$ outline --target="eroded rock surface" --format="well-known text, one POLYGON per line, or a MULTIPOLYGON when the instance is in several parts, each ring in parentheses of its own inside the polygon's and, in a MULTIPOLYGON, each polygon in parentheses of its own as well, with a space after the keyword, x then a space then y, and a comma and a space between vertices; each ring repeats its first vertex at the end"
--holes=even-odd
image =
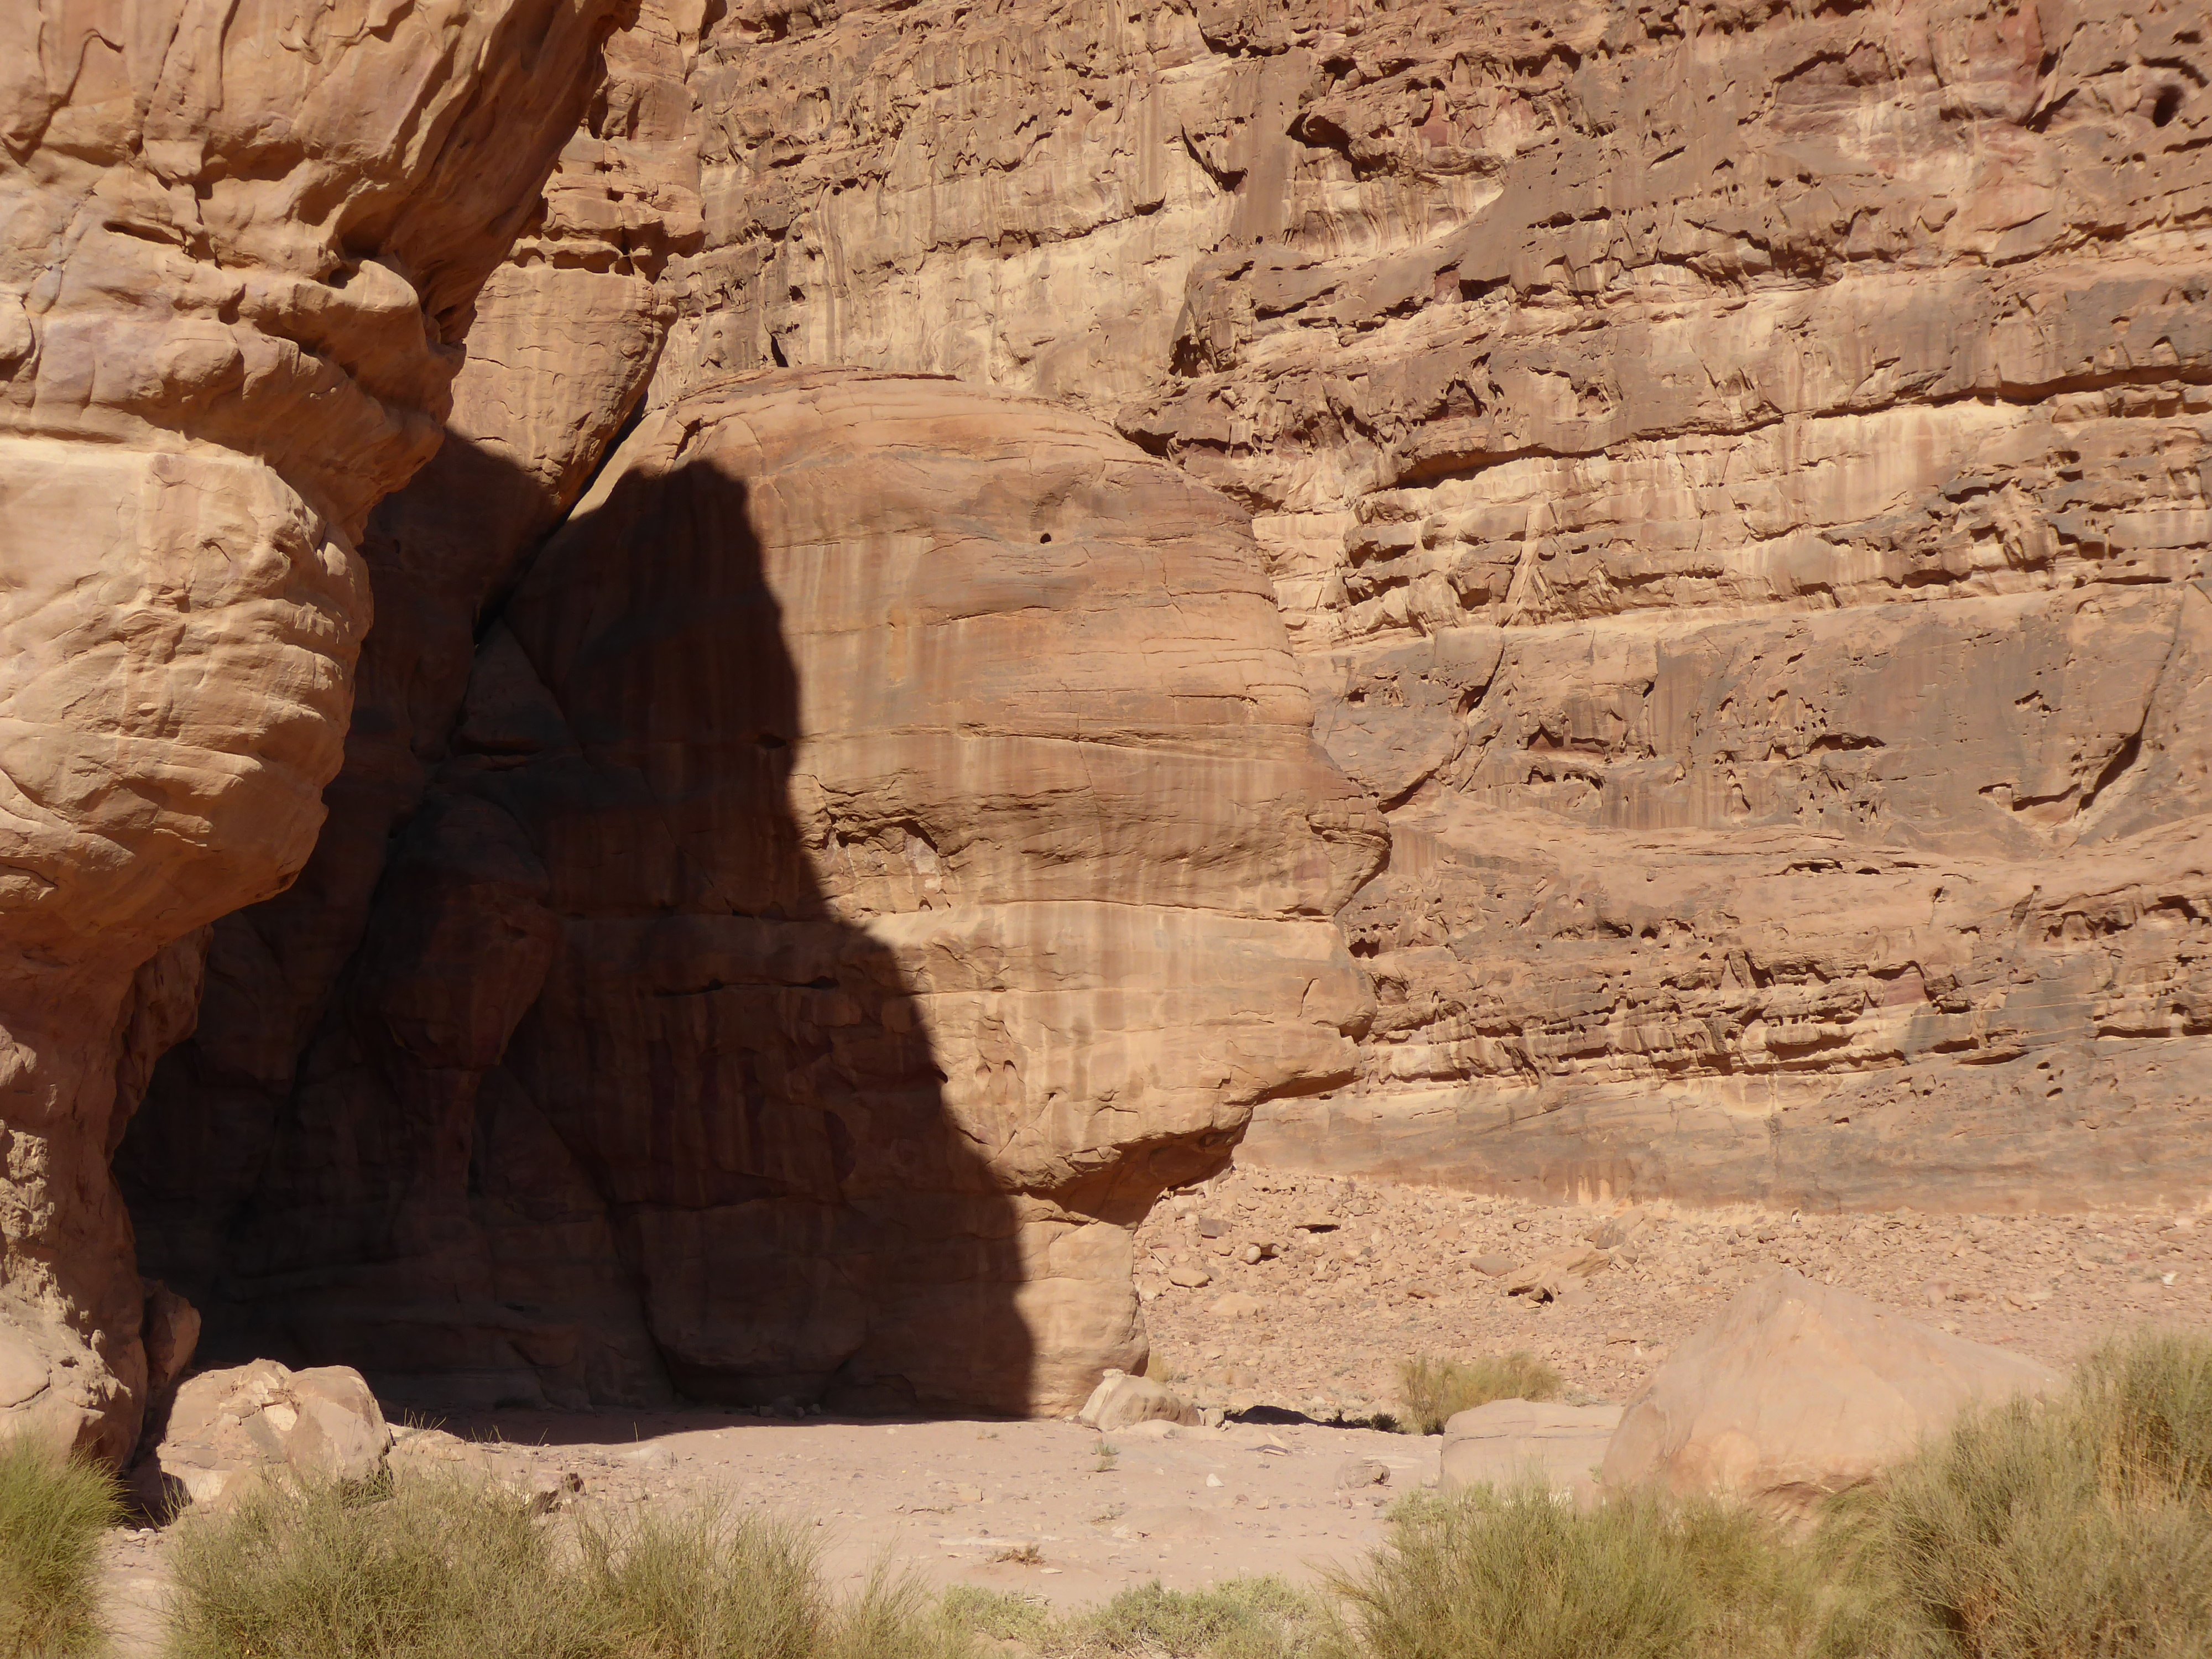
POLYGON ((40 0, 0 15, 0 516, 9 540, 0 608, 0 1351, 11 1354, 0 1417, 118 1459, 135 1440, 146 1376, 131 1226, 107 1171, 130 1100, 161 1048, 190 1026, 208 923, 286 884, 313 848, 349 715, 354 662, 371 607, 357 549, 368 509, 440 447, 448 389, 477 289, 504 258, 586 100, 613 0, 226 9, 40 0))
MULTIPOLYGON (((2197 1198, 2211 1176, 2203 963, 2212 903, 2204 842, 2208 386, 2203 5, 2139 17, 2064 1, 1802 9, 1363 0, 922 0, 905 5, 646 3, 519 246, 485 291, 447 449, 361 543, 382 608, 329 830, 295 894, 215 927, 198 1036, 159 1069, 125 1176, 163 1276, 203 1295, 245 1249, 254 1307, 287 1306, 257 1227, 322 1191, 349 1214, 376 1184, 285 1146, 335 1089, 372 1103, 444 1090, 337 1159, 441 1175, 358 1227, 368 1324, 302 1279, 309 1351, 366 1341, 417 1285, 407 1363, 528 1397, 650 1394, 668 1378, 661 1336, 708 1315, 639 1309, 627 1274, 647 1247, 605 1220, 606 1182, 568 1175, 577 1142, 479 1103, 548 951, 538 819, 432 781, 475 752, 460 698, 520 638, 471 639, 638 407, 659 420, 736 371, 860 363, 1076 405, 1249 507, 1326 750, 1389 821, 1390 859, 1342 914, 1381 1006, 1341 1085, 1258 1099, 1248 1157, 1542 1194, 2020 1210, 2197 1198), (465 1166, 561 1233, 567 1316, 495 1315, 495 1224, 453 1208, 465 1166), (386 936, 407 905, 438 915, 462 845, 482 967, 386 936), (468 1011, 466 1041, 416 1035, 424 1000, 468 1011)), ((951 1078, 1036 1058, 985 1022, 933 1038, 951 1078)), ((982 791, 976 836, 1029 855, 1025 829, 982 791)))
POLYGON ((526 575, 479 652, 450 757, 394 849, 374 914, 232 1237, 232 1316, 316 1353, 363 1352, 386 1379, 568 1403, 687 1395, 1074 1409, 1107 1365, 1142 1360, 1129 1233, 1160 1189, 1218 1168, 1258 1099, 1350 1078, 1367 996, 1331 916, 1377 860, 1380 823, 1310 738, 1310 713, 1240 510, 1079 414, 940 380, 775 371, 702 390, 647 418, 526 575))
POLYGON ((1224 0, 1143 7, 945 3, 888 9, 738 8, 708 32, 696 65, 706 244, 685 267, 655 401, 708 374, 769 361, 926 368, 1079 402, 1252 508, 1333 754, 1389 814, 1394 855, 1345 919, 1383 1001, 1354 1090, 1262 1112, 1255 1155, 1562 1194, 1646 1192, 1795 1204, 2064 1206, 2188 1196, 2207 1182, 2204 951, 2212 911, 2203 849, 2208 412, 2204 10, 1951 1, 1833 12, 1672 4, 1224 0))
POLYGON ((2025 1355, 1951 1335, 1784 1268, 1751 1285, 1685 1342, 1629 1404, 1604 1452, 1601 1480, 1614 1491, 1651 1486, 1676 1493, 1728 1496, 1784 1515, 1810 1516, 1826 1498, 1868 1482, 1944 1431, 1969 1407, 2057 1394, 2065 1385, 2061 1373, 2025 1355))

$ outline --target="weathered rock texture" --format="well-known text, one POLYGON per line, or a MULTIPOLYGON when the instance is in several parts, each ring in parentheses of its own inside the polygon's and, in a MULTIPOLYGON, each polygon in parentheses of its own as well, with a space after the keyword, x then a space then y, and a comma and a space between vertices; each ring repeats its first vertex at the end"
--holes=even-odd
POLYGON ((0 21, 0 512, 7 542, 0 601, 0 1431, 14 1421, 117 1458, 135 1439, 145 1378, 142 1290, 107 1162, 155 1057, 191 1024, 208 923, 283 887, 310 854, 347 723, 355 656, 371 609, 357 548, 368 510, 439 448, 450 381, 477 289, 505 258, 592 85, 613 0, 514 0, 231 8, 45 0, 8 6, 0 21))
POLYGON ((1324 757, 1241 510, 1083 416, 941 380, 776 370, 697 392, 646 419, 520 582, 478 653, 452 750, 395 846, 364 938, 278 1116, 262 1179, 227 1224, 220 1318, 313 1354, 360 1353, 388 1381, 574 1403, 684 1392, 765 1403, 783 1395, 1073 1409, 1106 1364, 1141 1361, 1129 1232, 1162 1188, 1217 1168, 1259 1098, 1349 1079, 1369 1000, 1331 915, 1376 864, 1380 824, 1324 757))
POLYGON ((2061 1374, 2021 1354, 1948 1335, 1843 1290, 1821 1285, 1785 1268, 1751 1285, 1686 1340, 1628 1406, 1602 1455, 1601 1482, 1617 1491, 1652 1486, 1678 1495, 1717 1495, 1743 1500, 1775 1514, 1809 1518, 1827 1498, 1868 1482, 1948 1429, 1966 1408, 2017 1398, 2054 1396, 2065 1388, 2061 1374))
POLYGON ((2196 1196, 2208 1181, 2206 729, 2208 315, 2205 10, 1955 0, 1841 9, 1758 5, 1224 0, 1147 5, 733 7, 697 58, 705 246, 683 265, 654 400, 705 374, 772 360, 933 369, 1079 402, 1253 509, 1332 753, 1390 815, 1392 860, 1345 915, 1383 1001, 1355 1089, 1262 1113, 1255 1155, 1569 1194, 1638 1191, 1828 1205, 2049 1206, 2196 1196))
MULTIPOLYGON (((1343 914, 1382 1004, 1348 1075, 1286 1054, 1279 1084, 1201 1090, 1222 1131, 1256 1097, 1255 1156, 1560 1194, 1646 1192, 1820 1206, 2058 1206, 2201 1195, 2212 1169, 2207 1121, 2207 592, 2206 10, 1957 0, 1863 6, 1179 0, 743 0, 644 6, 513 261, 491 280, 438 475, 388 507, 362 544, 382 612, 329 831, 295 894, 216 925, 198 1036, 161 1066, 123 1169, 159 1272, 291 1332, 312 1357, 351 1357, 373 1332, 415 1366, 560 1397, 874 1374, 868 1317, 837 1316, 819 1352, 715 1351, 726 1312, 636 1288, 708 1282, 706 1221, 759 1200, 702 1176, 672 1118, 649 1155, 608 1148, 639 1129, 556 1103, 576 1079, 506 1086, 561 1049, 554 1009, 617 1033, 611 1079, 660 1039, 619 1010, 690 950, 620 968, 575 939, 614 921, 565 896, 576 833, 634 797, 495 801, 485 777, 653 741, 670 764, 721 742, 562 701, 521 626, 484 628, 546 527, 559 521, 635 408, 663 423, 736 372, 857 364, 1073 404, 1249 508, 1328 751, 1389 819, 1389 862, 1343 914), (562 715, 486 749, 462 692, 528 663, 562 715), (561 1285, 500 1295, 501 1249, 558 1225, 561 1285), (350 1231, 287 1282, 283 1218, 324 1200, 350 1231)), ((1145 1186, 1124 1136, 1053 1115, 1100 1112, 1047 1040, 939 991, 897 864, 840 875, 793 796, 793 889, 648 887, 659 853, 607 856, 605 879, 664 929, 805 898, 884 955, 883 1007, 915 1006, 955 1124, 981 1070, 1016 1066, 1005 1120, 1062 1127, 988 1147, 948 1192, 988 1193, 1028 1241, 1112 1221, 1145 1186)), ((1069 853, 1065 800, 1007 809, 994 781, 953 812, 974 864, 1109 897, 1107 842, 1069 853)), ((1041 501, 1016 464, 933 536, 999 542, 1041 501)), ((713 1050, 806 1074, 822 1051, 776 1005, 713 1050)), ((802 703, 826 595, 785 592, 761 532, 802 703)), ((1126 1356, 1123 1316, 1077 1296, 1091 1323, 1060 1352, 1126 1356)), ((1182 908, 1247 915, 1249 893, 1201 860, 1182 908)), ((949 790, 939 732, 911 731, 896 767, 949 790)), ((637 801, 738 787, 638 766, 637 801)), ((605 598, 607 650, 660 625, 605 598)), ((799 736, 860 766, 867 745, 832 726, 799 736)), ((1091 933, 1080 974, 1133 985, 1091 933)), ((877 650, 937 626, 884 611, 877 650)), ((604 532, 605 494, 559 545, 604 532)))

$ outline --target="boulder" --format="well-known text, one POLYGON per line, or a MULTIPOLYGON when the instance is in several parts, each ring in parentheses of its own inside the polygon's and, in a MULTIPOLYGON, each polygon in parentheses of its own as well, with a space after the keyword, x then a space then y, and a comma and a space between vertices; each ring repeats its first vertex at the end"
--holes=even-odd
POLYGON ((1586 1285, 1611 1265, 1611 1257, 1605 1249, 1577 1246, 1540 1259, 1507 1275, 1506 1293, 1511 1296, 1527 1295, 1537 1302, 1552 1302, 1586 1285))
POLYGON ((1601 1483, 1614 1491, 1652 1485, 1679 1494, 1712 1493, 1742 1498, 1771 1513, 1801 1516, 1829 1496, 1867 1482, 1949 1425, 1969 1403, 2054 1392, 2065 1386, 2060 1373, 2026 1356, 1945 1334, 1849 1292, 1781 1270, 1750 1286, 1683 1343, 1628 1407, 1604 1456, 1601 1483))
POLYGON ((1109 1368, 1078 1414, 1078 1422, 1103 1432, 1110 1432, 1152 1421, 1163 1421, 1185 1426, 1198 1426, 1201 1420, 1198 1409, 1158 1382, 1109 1368))
POLYGON ((1504 1487, 1534 1479, 1541 1480, 1553 1490, 1587 1499, 1597 1494, 1596 1473, 1623 1414, 1619 1405, 1576 1406, 1515 1399, 1498 1401, 1455 1414, 1446 1422, 1440 1458, 1441 1486, 1449 1492, 1482 1486, 1504 1487))
POLYGON ((171 1504, 181 1498, 200 1506, 234 1498, 249 1482, 284 1470, 312 1480, 365 1480, 382 1468, 393 1438, 375 1399, 358 1371, 341 1366, 295 1371, 265 1358, 233 1369, 201 1373, 179 1386, 163 1433, 133 1484, 143 1492, 155 1487, 171 1504))

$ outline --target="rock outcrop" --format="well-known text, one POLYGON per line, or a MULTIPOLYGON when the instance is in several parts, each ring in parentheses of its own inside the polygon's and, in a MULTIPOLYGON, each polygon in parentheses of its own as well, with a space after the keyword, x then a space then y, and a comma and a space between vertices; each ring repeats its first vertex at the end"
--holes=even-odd
POLYGON ((478 653, 450 755, 393 850, 364 939, 279 1120, 262 1181, 229 1224, 223 1317, 312 1356, 362 1353, 386 1382, 566 1403, 688 1395, 1074 1409, 1106 1364, 1141 1362, 1129 1233, 1160 1190, 1218 1168, 1259 1099, 1349 1079, 1369 1003, 1331 915, 1376 864, 1380 825, 1310 738, 1311 715, 1240 510, 1083 416, 957 384, 840 371, 770 372, 703 389, 646 418, 508 599, 478 653))
MULTIPOLYGON (((1350 1062, 1285 1056, 1276 1084, 1211 1083, 1209 1122, 1252 1121, 1250 1157, 1565 1197, 1647 1193, 1826 1206, 2051 1208, 2200 1196, 2211 1177, 2206 727, 2209 336, 2204 6, 2138 17, 2069 0, 1751 9, 1628 1, 922 0, 905 5, 646 0, 533 215, 481 297, 446 448, 357 540, 380 611, 327 830, 294 892, 213 926, 197 1036, 161 1064, 119 1165, 155 1272, 230 1309, 210 1334, 279 1333, 305 1356, 353 1357, 373 1340, 410 1370, 473 1377, 491 1397, 578 1398, 819 1383, 860 1315, 820 1353, 720 1352, 697 1334, 731 1314, 637 1296, 641 1262, 712 1254, 636 1220, 756 1203, 617 1182, 580 1116, 498 1106, 550 1037, 583 908, 547 897, 579 849, 538 837, 617 808, 490 800, 478 699, 538 658, 500 606, 544 586, 533 557, 635 416, 663 423, 739 373, 854 364, 1078 407, 1247 509, 1326 751, 1366 796, 1326 830, 1354 869, 1380 813, 1390 854, 1340 914, 1380 1005, 1350 1062), (319 1194, 345 1225, 289 1282, 277 1242, 319 1194), (502 1237, 560 1266, 503 1297, 502 1237)), ((1144 1163, 1108 1127, 986 1146, 968 1173, 1032 1243, 1059 1229, 1109 1245, 1121 1211, 1081 1186, 1144 1163)), ((955 1122, 974 1076, 1060 1077, 1062 1036, 963 1012, 896 942, 876 983, 951 1023, 923 1022, 955 1122)), ((919 910, 927 859, 876 824, 856 876, 805 854, 805 891, 880 945, 919 910)), ((201 969, 197 926, 251 893, 209 885, 122 1009, 119 1071, 144 1077, 201 969)), ((1059 813, 1005 811, 993 782, 970 803, 969 856, 1120 878, 1104 850, 1066 851, 1059 813)), ((321 403, 286 433, 365 502, 404 472, 333 438, 321 403)), ((504 751, 519 777, 601 742, 567 703, 504 751)), ((240 844, 309 830, 329 745, 240 844)), ((1091 1323, 1053 1352, 1127 1358, 1128 1321, 1080 1297, 1091 1323)), ((665 966, 608 963, 584 985, 617 1008, 665 966)), ((696 897, 637 886, 635 916, 691 927, 696 897)), ((406 256, 444 346, 466 319, 406 256)), ((783 1012, 743 1018, 784 1058, 783 1012)), ((756 1314, 772 1330, 820 1289, 756 1314)))
POLYGON ((1677 1494, 1722 1495, 1787 1516, 1810 1516, 1825 1499, 1867 1482, 1946 1429, 1969 1407, 2062 1391, 2063 1376, 2022 1354, 1946 1334, 1857 1297, 1784 1269, 1751 1285, 1685 1342, 1627 1407, 1603 1455, 1601 1482, 1614 1491, 1653 1486, 1677 1494))
POLYGON ((0 16, 0 513, 9 549, 0 613, 0 1133, 7 1174, 0 1191, 0 1429, 25 1419, 52 1438, 119 1459, 135 1440, 146 1376, 131 1225, 107 1170, 131 1100, 161 1049, 190 1027, 208 923, 285 886, 313 848, 349 715, 353 667, 371 605, 357 550, 367 512, 440 447, 447 392, 477 290, 507 256, 593 84, 614 0, 515 0, 398 8, 321 5, 240 19, 221 9, 38 0, 0 16))
POLYGON ((655 400, 704 375, 772 361, 933 369, 1079 403, 1250 507, 1334 755, 1389 815, 1393 857, 1344 918, 1382 1001, 1354 1088, 1263 1110, 1250 1151, 1280 1162, 1590 1197, 1632 1192, 1814 1205, 2051 1207, 2195 1197, 2212 1178, 2203 958, 2212 928, 2204 750, 2208 423, 2206 11, 1972 0, 1832 11, 1663 3, 1218 0, 1150 6, 945 3, 895 9, 741 8, 709 32, 696 65, 706 240, 684 269, 655 400))

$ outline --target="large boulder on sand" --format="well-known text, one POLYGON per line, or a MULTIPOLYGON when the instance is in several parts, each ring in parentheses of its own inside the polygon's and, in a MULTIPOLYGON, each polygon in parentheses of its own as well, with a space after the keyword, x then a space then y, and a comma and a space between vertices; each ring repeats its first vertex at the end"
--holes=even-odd
POLYGON ((363 1480, 380 1471, 393 1438, 373 1394, 357 1371, 340 1366, 294 1371, 265 1358, 237 1368, 201 1373, 179 1386, 159 1442, 131 1482, 144 1498, 158 1492, 167 1506, 182 1498, 204 1506, 233 1496, 248 1481, 284 1470, 313 1480, 363 1480))
POLYGON ((1553 1492, 1584 1498, 1596 1495, 1595 1475, 1623 1413, 1619 1405, 1577 1406, 1509 1398, 1455 1413, 1445 1424, 1440 1457, 1440 1485, 1448 1492, 1488 1486, 1505 1489, 1529 1480, 1540 1481, 1553 1492))
POLYGON ((1078 1414, 1079 1423, 1103 1432, 1113 1432, 1152 1420, 1190 1426, 1200 1424, 1200 1413, 1187 1401, 1158 1382, 1109 1367, 1078 1414))
POLYGON ((1865 1482, 1950 1425, 1968 1403, 2058 1390, 2064 1378, 2045 1364, 2002 1349, 1950 1336, 1862 1298, 1784 1269, 1747 1288, 1684 1343, 1628 1407, 1607 1451, 1600 1480, 1609 1489, 1656 1486, 1680 1494, 1715 1493, 1743 1498, 1773 1513, 1800 1514, 1828 1496, 1865 1482))

